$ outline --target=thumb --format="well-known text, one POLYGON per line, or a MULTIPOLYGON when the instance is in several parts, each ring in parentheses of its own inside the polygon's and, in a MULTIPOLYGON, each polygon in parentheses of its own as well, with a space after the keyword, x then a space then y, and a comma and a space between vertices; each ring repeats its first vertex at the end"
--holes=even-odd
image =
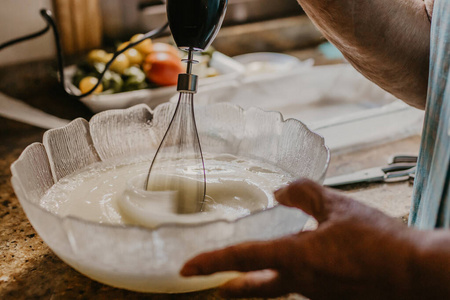
POLYGON ((286 206, 299 208, 316 219, 320 223, 328 219, 330 212, 330 201, 332 201, 339 197, 339 196, 332 193, 325 188, 311 180, 304 178, 302 178, 275 192, 275 197, 278 202, 286 206))

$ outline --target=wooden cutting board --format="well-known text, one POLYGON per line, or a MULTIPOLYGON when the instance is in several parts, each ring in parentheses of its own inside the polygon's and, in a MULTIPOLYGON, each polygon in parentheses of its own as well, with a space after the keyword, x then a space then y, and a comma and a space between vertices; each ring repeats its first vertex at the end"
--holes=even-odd
POLYGON ((100 47, 102 40, 102 18, 100 9, 99 0, 54 0, 55 13, 61 38, 62 46, 65 54, 69 55, 84 52, 84 51, 100 47))

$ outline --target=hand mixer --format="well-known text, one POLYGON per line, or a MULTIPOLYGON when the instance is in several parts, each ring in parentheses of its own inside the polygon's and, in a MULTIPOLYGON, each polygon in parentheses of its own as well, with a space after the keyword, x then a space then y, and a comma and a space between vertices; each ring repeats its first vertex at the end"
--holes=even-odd
POLYGON ((182 60, 187 63, 186 73, 179 74, 177 89, 180 93, 176 108, 167 130, 159 146, 151 164, 146 183, 146 189, 153 191, 176 191, 177 213, 192 213, 200 211, 203 205, 206 191, 206 172, 195 120, 193 98, 197 90, 198 75, 192 74, 192 65, 198 62, 194 60, 194 52, 204 51, 212 42, 221 26, 227 6, 227 0, 167 0, 167 14, 170 28, 175 42, 180 49, 188 52, 187 58, 182 60), (194 180, 186 179, 194 176, 194 180))

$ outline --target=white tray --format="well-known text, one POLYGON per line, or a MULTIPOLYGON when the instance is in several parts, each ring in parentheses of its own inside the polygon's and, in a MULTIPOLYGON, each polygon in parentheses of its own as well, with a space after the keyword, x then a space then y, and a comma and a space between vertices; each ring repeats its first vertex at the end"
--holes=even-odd
MULTIPOLYGON (((281 112, 285 119, 292 118, 299 119, 316 132, 324 136, 327 144, 334 153, 353 150, 386 141, 398 139, 420 133, 423 121, 423 112, 407 105, 365 78, 351 66, 347 64, 304 68, 298 67, 286 72, 277 73, 246 77, 214 85, 200 88, 194 102, 198 105, 220 102, 229 102, 237 104, 245 108, 252 106, 256 106, 265 110, 281 112)), ((177 97, 173 97, 170 101, 176 101, 177 97)))

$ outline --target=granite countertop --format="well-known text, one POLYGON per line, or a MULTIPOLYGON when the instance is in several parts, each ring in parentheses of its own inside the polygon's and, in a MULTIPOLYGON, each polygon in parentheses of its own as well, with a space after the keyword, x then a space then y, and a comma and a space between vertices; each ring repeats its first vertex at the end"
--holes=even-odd
MULTIPOLYGON (((31 298, 60 299, 83 299, 87 298, 104 299, 219 299, 214 289, 195 293, 175 295, 143 294, 114 288, 94 281, 77 272, 58 258, 41 239, 29 223, 15 195, 10 182, 11 175, 10 166, 19 156, 26 146, 34 142, 41 142, 45 130, 0 117, 0 202, 0 299, 27 299, 31 298)), ((22 100, 48 113, 67 119, 82 117, 89 120, 93 114, 79 102, 64 95, 57 84, 51 62, 37 62, 1 68, 0 73, 0 91, 8 95, 22 100)), ((396 218, 407 219, 412 191, 412 184, 408 182, 387 184, 360 184, 344 187, 341 191, 396 218)), ((420 139, 418 135, 349 154, 332 155, 328 176, 348 173, 365 168, 386 164, 389 157, 395 154, 418 154, 420 139)), ((297 295, 290 295, 279 299, 304 299, 297 295)))

